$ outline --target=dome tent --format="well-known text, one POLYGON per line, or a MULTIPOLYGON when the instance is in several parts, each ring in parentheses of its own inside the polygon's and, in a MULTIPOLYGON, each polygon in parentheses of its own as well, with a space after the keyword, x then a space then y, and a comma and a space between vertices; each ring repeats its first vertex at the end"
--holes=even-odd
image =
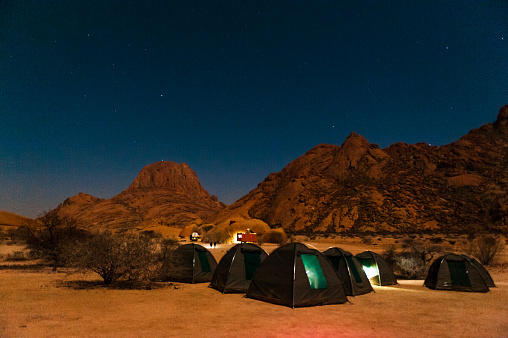
POLYGON ((224 255, 218 264, 211 281, 210 287, 215 289, 224 293, 244 293, 248 290, 252 277, 259 266, 268 256, 264 250, 255 244, 243 243, 234 246, 224 255))
POLYGON ((371 284, 382 286, 391 285, 397 284, 397 280, 391 268, 385 260, 378 254, 374 252, 370 251, 365 251, 361 253, 356 255, 355 257, 363 266, 363 268, 371 284))
POLYGON ((496 286, 491 276, 486 269, 480 262, 475 259, 471 257, 465 256, 468 257, 473 266, 475 266, 478 270, 485 282, 488 287, 496 287, 496 286))
POLYGON ((246 297, 293 308, 298 307, 344 303, 348 301, 343 288, 341 280, 326 257, 317 250, 311 249, 300 243, 290 243, 275 249, 262 263, 254 275, 247 293, 246 297))
POLYGON ((198 244, 190 243, 192 244, 186 244, 179 247, 175 250, 175 256, 179 271, 178 275, 171 278, 171 281, 188 283, 201 283, 210 282, 217 264, 216 260, 210 252, 204 247, 198 244))
POLYGON ((447 254, 436 259, 431 265, 424 283, 425 286, 431 289, 440 290, 460 291, 479 292, 488 292, 489 288, 487 284, 494 285, 491 277, 481 264, 475 260, 465 255, 447 254), (482 266, 479 269, 477 265, 482 266))
POLYGON ((346 295, 351 296, 364 294, 374 291, 361 264, 351 253, 337 247, 332 247, 322 253, 330 260, 336 272, 339 276, 343 284, 346 295))

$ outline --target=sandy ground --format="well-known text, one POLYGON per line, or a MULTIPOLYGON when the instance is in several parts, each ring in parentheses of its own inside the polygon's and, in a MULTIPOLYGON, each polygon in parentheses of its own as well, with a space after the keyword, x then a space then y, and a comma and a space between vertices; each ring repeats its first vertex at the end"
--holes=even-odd
MULTIPOLYGON (((425 288, 422 280, 400 281, 400 285, 389 287, 375 287, 375 293, 350 298, 351 303, 294 309, 245 298, 238 294, 222 294, 204 284, 178 284, 176 288, 170 287, 148 290, 113 290, 100 287, 79 289, 74 282, 98 280, 92 275, 68 275, 47 270, 38 271, 22 270, 0 270, 0 337, 149 337, 188 337, 203 336, 226 337, 248 336, 263 337, 374 337, 508 337, 508 271, 490 271, 497 285, 488 294, 436 291, 425 288)), ((215 249, 210 250, 219 260, 230 246, 220 245, 215 249)), ((350 243, 351 247, 340 246, 357 254, 367 248, 350 243)), ((315 246, 320 250, 326 249, 330 243, 306 243, 315 246)), ((262 245, 270 253, 277 246, 271 245, 262 245)))

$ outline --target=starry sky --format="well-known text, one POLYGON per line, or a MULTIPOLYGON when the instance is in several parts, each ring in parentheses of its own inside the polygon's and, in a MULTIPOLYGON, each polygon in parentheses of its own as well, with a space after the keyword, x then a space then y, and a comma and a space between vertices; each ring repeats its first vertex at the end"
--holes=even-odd
POLYGON ((246 194, 272 172, 276 172, 321 142, 341 145, 352 130, 384 149, 395 142, 449 144, 480 125, 495 121, 499 108, 508 103, 508 2, 504 0, 321 1, 277 0, 242 1, 204 0, 77 1, 0 0, 0 209, 32 217, 54 208, 66 198, 81 192, 108 199, 126 189, 144 166, 162 160, 186 163, 196 172, 203 187, 228 205, 246 194))

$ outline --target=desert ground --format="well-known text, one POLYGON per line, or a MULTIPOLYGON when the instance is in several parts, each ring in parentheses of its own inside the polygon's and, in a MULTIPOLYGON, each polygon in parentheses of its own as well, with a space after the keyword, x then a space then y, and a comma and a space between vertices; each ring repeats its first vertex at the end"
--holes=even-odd
MULTIPOLYGON (((508 269, 504 268, 489 269, 497 287, 486 293, 473 293, 430 290, 423 286, 423 280, 399 280, 398 286, 374 287, 375 293, 349 298, 350 303, 293 309, 246 298, 239 294, 222 294, 204 284, 168 284, 149 290, 132 290, 110 289, 98 285, 96 275, 69 274, 64 271, 54 272, 50 269, 6 268, 4 264, 0 272, 0 337, 189 337, 202 336, 225 337, 249 336, 262 337, 422 337, 508 337, 508 269)), ((339 239, 317 239, 304 243, 320 250, 333 246, 339 246, 355 254, 365 250, 381 252, 391 241, 382 239, 366 245, 360 241, 339 239)), ((218 261, 232 245, 221 244, 216 249, 210 249, 218 261)), ((21 248, 14 246, 0 246, 0 255, 21 248)), ((278 246, 264 243, 263 248, 269 253, 278 246)))

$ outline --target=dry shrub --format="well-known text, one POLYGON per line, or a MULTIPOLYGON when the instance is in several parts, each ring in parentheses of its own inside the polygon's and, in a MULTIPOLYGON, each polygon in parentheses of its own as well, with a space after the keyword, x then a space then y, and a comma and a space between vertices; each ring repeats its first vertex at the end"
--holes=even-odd
POLYGON ((181 257, 177 254, 175 254, 175 250, 179 247, 179 242, 175 238, 171 238, 162 240, 160 247, 158 261, 159 266, 158 271, 154 277, 155 280, 160 281, 168 281, 174 279, 178 279, 182 273, 184 269, 181 263, 181 257))
POLYGON ((438 254, 442 252, 442 248, 437 245, 429 245, 419 240, 410 237, 403 240, 403 251, 399 252, 396 251, 395 246, 391 245, 382 255, 391 267, 395 274, 401 278, 414 279, 421 279, 425 277, 428 266, 433 258, 438 254))
POLYGON ((427 267, 425 263, 420 256, 414 253, 409 253, 405 252, 407 253, 402 253, 395 259, 398 270, 401 276, 410 279, 420 279, 425 277, 427 267))
POLYGON ((259 244, 266 243, 283 244, 286 240, 286 235, 284 231, 283 230, 275 229, 271 229, 263 234, 258 240, 259 244))
POLYGON ((166 240, 148 235, 133 233, 120 234, 106 231, 96 233, 67 245, 64 249, 67 266, 72 267, 79 271, 90 271, 98 274, 103 280, 105 285, 110 285, 114 283, 121 283, 135 287, 143 286, 161 277, 161 273, 168 274, 172 267, 172 253, 177 246, 177 239, 166 240))
POLYGON ((29 260, 28 259, 23 251, 14 251, 12 254, 10 253, 7 254, 5 258, 6 261, 12 261, 16 262, 23 261, 29 260))
POLYGON ((372 245, 373 243, 373 238, 370 236, 366 236, 362 238, 362 242, 367 245, 372 245))
POLYGON ((499 262, 497 262, 499 256, 505 248, 505 242, 502 238, 491 235, 482 235, 473 239, 469 244, 467 250, 469 254, 477 258, 479 262, 485 265, 492 265, 499 262))

